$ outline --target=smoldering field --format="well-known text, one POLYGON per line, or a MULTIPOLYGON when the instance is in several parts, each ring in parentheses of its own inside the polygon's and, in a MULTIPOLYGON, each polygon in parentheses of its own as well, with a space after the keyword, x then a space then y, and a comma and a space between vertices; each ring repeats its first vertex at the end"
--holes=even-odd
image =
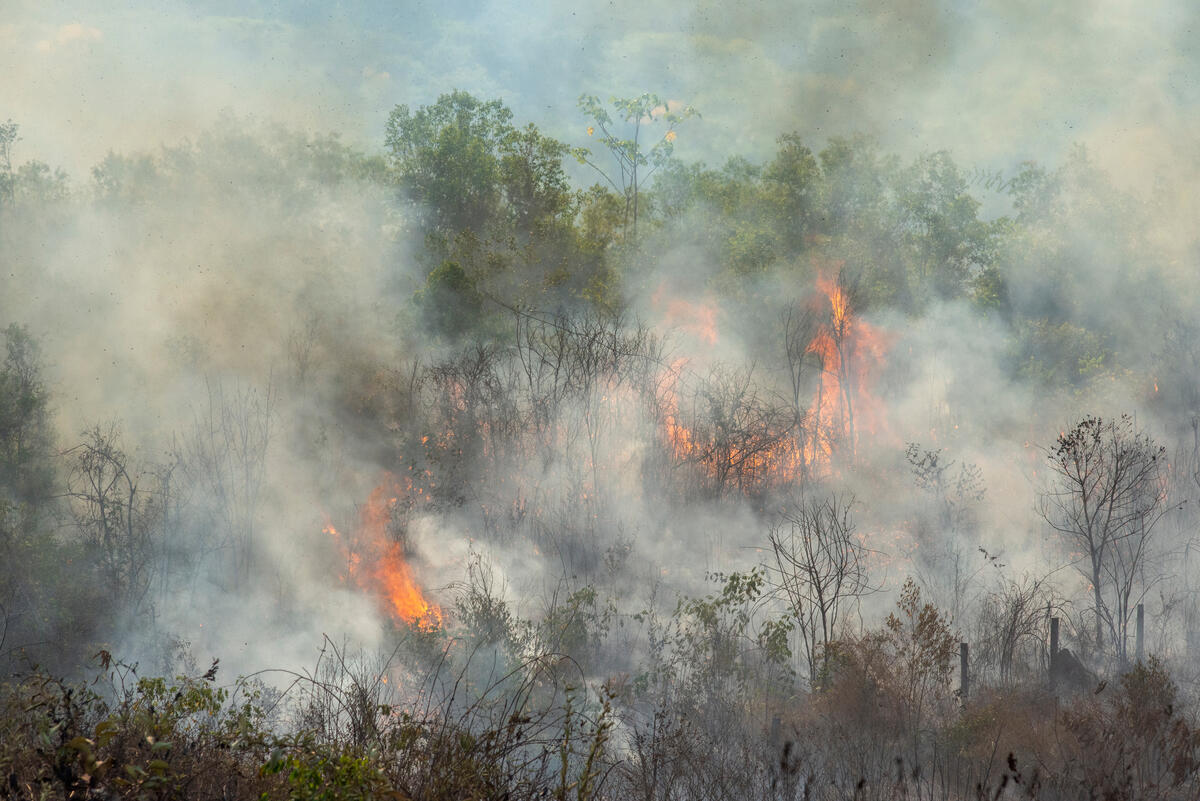
MULTIPOLYGON (((765 793, 885 797, 908 787, 963 798, 1020 772, 1001 764, 1009 750, 1044 765, 1047 787, 1118 785, 1127 775, 1086 774, 1077 758, 1124 704, 1158 705, 1168 671, 1184 700, 1194 697, 1196 632, 1200 630, 1194 549, 1200 491, 1200 344, 1194 242, 1175 193, 1126 190, 1077 151, 1056 164, 1014 164, 999 179, 956 166, 949 154, 893 157, 865 139, 783 140, 762 163, 733 159, 726 166, 664 161, 632 225, 623 196, 604 188, 586 192, 563 173, 563 150, 527 151, 488 137, 479 105, 442 98, 454 113, 375 156, 333 138, 224 118, 193 140, 108 156, 86 180, 25 163, 37 158, 37 142, 12 141, 0 212, 6 331, 3 546, 7 549, 1 612, 5 669, 17 676, 35 665, 71 677, 91 675, 97 654, 138 664, 141 674, 198 673, 219 657, 222 682, 252 673, 268 694, 282 692, 280 728, 319 721, 329 742, 362 748, 422 701, 465 730, 504 723, 493 715, 559 708, 566 692, 566 724, 493 756, 514 788, 535 762, 525 748, 562 756, 562 792, 646 797, 724 797, 748 785, 765 793), (1147 437, 1163 448, 1144 484, 1121 485, 1130 497, 1095 596, 1089 557, 1051 502, 1064 490, 1054 463, 1063 438, 1090 414, 1115 423, 1111 453, 1147 437), (1063 641, 1109 695, 1077 701, 1078 728, 1054 750, 1037 727, 1005 721, 1026 718, 1048 698, 1048 625, 1061 618, 1063 641), (476 173, 452 159, 424 169, 450 131, 476 137, 499 166, 476 173), (1120 676, 1134 660, 1130 615, 1145 605, 1146 651, 1161 660, 1135 700, 1120 676), (974 708, 957 696, 956 643, 971 643, 974 708), (480 180, 482 201, 464 213, 458 202, 480 180), (570 702, 587 711, 572 735, 570 702)), ((1182 762, 1137 773, 1161 798, 1195 788, 1195 741, 1164 743, 1182 762)), ((1179 714, 1145 724, 1148 739, 1178 733, 1179 714)))

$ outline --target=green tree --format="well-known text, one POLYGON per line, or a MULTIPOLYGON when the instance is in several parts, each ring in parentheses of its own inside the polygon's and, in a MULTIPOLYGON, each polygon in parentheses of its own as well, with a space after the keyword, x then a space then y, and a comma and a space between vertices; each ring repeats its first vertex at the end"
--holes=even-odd
POLYGON ((146 154, 127 156, 109 152, 101 162, 92 168, 93 183, 97 196, 104 201, 136 204, 147 202, 155 190, 161 186, 163 178, 153 157, 146 154))
POLYGON ((405 105, 398 106, 389 117, 385 142, 401 184, 413 199, 427 206, 432 227, 450 235, 468 229, 478 232, 503 217, 521 233, 528 234, 539 226, 570 218, 573 198, 562 164, 568 146, 541 134, 533 124, 518 129, 511 124, 512 112, 499 100, 484 102, 461 90, 440 97, 435 104, 412 111, 405 105))
MULTIPOLYGON (((0 366, 0 563, 13 568, 0 571, 0 660, 11 658, 30 643, 60 643, 49 650, 70 651, 82 643, 88 634, 87 603, 76 603, 89 594, 87 583, 79 581, 78 571, 67 567, 77 552, 56 540, 49 525, 54 508, 55 481, 53 435, 50 419, 49 394, 44 381, 37 343, 25 328, 13 324, 0 331, 6 354, 0 366)), ((43 650, 39 658, 52 656, 43 650)))
POLYGON ((569 225, 574 216, 576 201, 561 162, 570 149, 565 144, 541 134, 532 123, 521 129, 510 129, 499 144, 499 176, 506 207, 512 227, 525 238, 537 233, 546 234, 553 228, 569 225))
POLYGON ((828 185, 827 208, 831 232, 860 237, 880 226, 884 206, 888 199, 888 175, 896 169, 895 159, 881 156, 877 145, 870 139, 863 137, 845 138, 835 137, 819 155, 820 166, 828 185))
POLYGON ((425 285, 414 295, 414 301, 421 313, 426 324, 434 331, 443 335, 454 337, 470 329, 477 324, 482 308, 482 298, 476 288, 476 283, 457 262, 446 260, 428 275, 425 285))
POLYGON ((925 297, 958 298, 966 293, 974 276, 981 270, 991 264, 995 256, 995 244, 991 226, 978 218, 979 202, 969 194, 966 180, 945 151, 919 157, 912 165, 897 176, 896 193, 901 236, 915 284, 925 297))
POLYGON ((76 525, 107 591, 126 613, 137 614, 146 603, 153 578, 157 528, 163 517, 164 493, 138 469, 122 448, 119 430, 114 423, 106 429, 96 425, 84 433, 84 441, 64 454, 70 458, 71 472, 68 481, 68 496, 76 525))
POLYGON ((572 151, 579 163, 588 165, 599 173, 625 202, 623 227, 632 231, 632 241, 636 242, 641 186, 671 158, 676 137, 675 127, 681 122, 699 114, 689 105, 675 111, 670 110, 670 104, 655 94, 645 93, 635 98, 611 98, 610 102, 616 113, 615 119, 596 96, 584 94, 578 100, 579 109, 595 124, 587 129, 590 136, 599 128, 601 142, 608 150, 618 168, 611 173, 598 165, 594 156, 588 148, 577 148, 572 151), (643 128, 658 121, 666 123, 666 131, 647 148, 643 128), (622 137, 617 131, 618 122, 627 129, 622 137))
POLYGON ((10 119, 4 123, 0 123, 0 197, 6 196, 10 203, 14 198, 14 178, 12 166, 12 149, 15 142, 19 140, 19 126, 10 119))
POLYGON ((53 169, 43 162, 34 160, 21 165, 13 177, 13 194, 23 201, 38 204, 58 203, 68 198, 70 192, 67 175, 61 168, 53 169))
POLYGON ((5 358, 0 368, 0 503, 7 502, 11 509, 25 505, 32 509, 43 505, 52 493, 53 475, 51 459, 53 442, 49 416, 49 395, 42 374, 40 354, 37 343, 25 328, 14 324, 2 331, 5 344, 5 358))
MULTIPOLYGON (((739 294, 746 290, 746 276, 764 273, 777 261, 783 250, 780 220, 787 217, 764 177, 763 168, 741 157, 732 157, 719 169, 709 169, 703 164, 686 165, 674 159, 666 163, 656 178, 654 189, 649 198, 664 220, 688 225, 686 236, 690 242, 701 246, 718 258, 725 271, 718 288, 723 292, 739 294)), ((668 236, 679 237, 682 232, 674 226, 668 236)))
MULTIPOLYGON (((573 224, 582 200, 570 187, 562 162, 570 148, 540 132, 536 126, 513 127, 511 111, 499 100, 483 102, 462 91, 441 96, 436 104, 410 111, 406 105, 395 108, 388 121, 387 142, 392 168, 405 192, 423 207, 429 269, 435 270, 448 261, 458 266, 465 281, 519 304, 529 292, 538 293, 566 282, 563 271, 575 266, 580 241, 573 224)), ((436 284, 458 280, 444 270, 427 289, 437 294, 436 284)))
POLYGON ((499 100, 483 102, 462 90, 440 96, 436 104, 411 111, 407 105, 396 106, 387 122, 385 143, 401 185, 414 200, 425 205, 431 227, 445 233, 468 229, 480 229, 495 215, 501 200, 499 147, 512 133, 512 112, 499 100))
POLYGON ((821 216, 830 247, 837 259, 851 265, 860 279, 859 283, 865 305, 889 304, 908 310, 913 306, 907 266, 898 243, 893 177, 898 170, 896 158, 881 154, 876 143, 866 137, 833 138, 818 156, 826 186, 821 216))
POLYGON ((804 250, 808 239, 820 232, 825 192, 824 178, 817 159, 796 133, 782 135, 778 140, 779 148, 773 160, 767 165, 764 174, 768 196, 778 221, 783 245, 789 253, 796 254, 804 250))

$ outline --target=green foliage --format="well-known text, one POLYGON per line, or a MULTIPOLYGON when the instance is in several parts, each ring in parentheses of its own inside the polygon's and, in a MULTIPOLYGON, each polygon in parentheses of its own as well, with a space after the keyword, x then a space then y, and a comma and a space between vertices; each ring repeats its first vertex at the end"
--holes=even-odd
POLYGON ((571 224, 575 211, 575 195, 572 191, 561 163, 569 150, 565 143, 543 136, 531 122, 525 128, 509 130, 500 142, 499 149, 500 158, 499 177, 511 223, 515 230, 526 236, 536 233, 549 234, 553 229, 571 224))
POLYGON ((509 134, 512 112, 499 100, 484 102, 460 90, 439 98, 436 104, 411 111, 403 104, 389 114, 385 143, 402 186, 414 200, 427 206, 434 227, 447 231, 481 227, 495 212, 500 199, 498 180, 500 166, 497 152, 500 142, 509 134))
POLYGON ((547 651, 569 655, 580 664, 590 664, 600 657, 602 647, 616 612, 615 606, 611 600, 606 604, 601 603, 594 585, 587 585, 571 593, 563 602, 553 605, 540 623, 541 640, 547 651))
POLYGON ((636 678, 638 692, 667 697, 681 693, 686 704, 722 703, 759 682, 767 686, 790 677, 787 665, 791 655, 788 641, 792 624, 785 618, 760 617, 758 613, 764 599, 766 575, 760 567, 746 572, 713 574, 709 577, 720 584, 720 592, 699 598, 681 597, 671 617, 664 623, 650 612, 642 612, 637 619, 646 623, 651 645, 651 656, 645 672, 636 678))
MULTIPOLYGON (((386 140, 393 172, 405 194, 417 203, 426 240, 425 259, 443 269, 448 261, 461 267, 467 283, 516 306, 549 296, 555 304, 594 288, 603 266, 596 257, 611 241, 604 233, 595 244, 588 239, 587 225, 575 227, 583 196, 571 188, 562 163, 569 149, 564 144, 540 133, 536 126, 514 127, 510 110, 499 101, 483 102, 462 91, 441 96, 437 103, 411 111, 405 106, 396 107, 389 118, 386 140)), ((461 311, 459 299, 451 301, 447 314, 436 313, 431 324, 440 329, 461 311)), ((439 300, 432 299, 429 306, 439 307, 439 300)))
POLYGON ((996 314, 1006 317, 1011 313, 1007 282, 1002 271, 994 265, 988 265, 980 270, 970 283, 970 295, 973 305, 983 313, 996 314))
POLYGON ((51 450, 52 438, 49 416, 49 396, 41 372, 41 359, 38 345, 25 327, 10 325, 2 332, 5 344, 5 357, 0 369, 0 497, 12 504, 40 504, 50 494, 52 486, 51 450))
POLYGON ((52 168, 43 162, 37 161, 30 161, 21 165, 12 176, 12 192, 16 201, 21 203, 40 207, 60 203, 68 199, 70 192, 67 174, 60 168, 52 168))
MULTIPOLYGON (((87 611, 100 593, 93 583, 73 577, 72 560, 80 556, 79 549, 55 537, 51 528, 58 488, 54 459, 54 432, 51 425, 50 396, 42 375, 42 362, 38 343, 23 326, 11 325, 0 331, 4 344, 4 358, 0 365, 0 563, 21 568, 0 571, 0 660, 12 659, 29 643, 63 643, 49 651, 48 657, 82 646, 78 633, 89 626, 87 611)), ((79 653, 71 653, 69 659, 79 658, 79 653)))
POLYGON ((1033 319, 1020 322, 1015 333, 1012 354, 1012 362, 1018 375, 1037 386, 1071 389, 1086 387, 1090 383, 1109 374, 1114 362, 1114 354, 1102 335, 1069 322, 1055 323, 1047 319, 1033 319))
POLYGON ((823 232, 822 213, 828 190, 818 160, 796 133, 782 135, 778 140, 779 148, 773 160, 767 166, 764 172, 769 202, 774 206, 775 217, 781 221, 781 234, 784 248, 790 253, 799 253, 808 247, 813 237, 823 232))
POLYGON ((615 162, 616 170, 606 170, 598 164, 595 155, 587 148, 577 147, 571 151, 578 162, 593 168, 624 201, 623 234, 636 244, 640 197, 643 185, 653 176, 654 172, 669 162, 677 135, 675 128, 678 124, 699 114, 691 105, 672 110, 669 102, 654 94, 646 93, 634 98, 611 98, 610 103, 617 115, 613 117, 596 96, 584 94, 578 100, 579 109, 595 124, 587 129, 590 137, 598 127, 601 141, 615 162), (663 121, 667 129, 648 147, 643 138, 643 127, 663 121), (618 122, 625 130, 617 129, 618 122))
POLYGON ((897 208, 903 232, 902 239, 914 278, 915 287, 923 294, 938 298, 957 298, 965 294, 978 271, 990 265, 995 257, 995 242, 990 225, 978 219, 979 201, 968 194, 966 180, 945 151, 919 158, 896 177, 897 208))
POLYGON ((497 646, 507 658, 516 664, 523 657, 530 639, 529 625, 514 614, 495 582, 494 574, 478 554, 472 554, 468 561, 468 579, 463 591, 456 600, 457 620, 471 642, 477 646, 497 646))
MULTIPOLYGON (((609 114, 597 96, 582 94, 578 101, 579 109, 600 128, 599 141, 608 148, 620 167, 622 176, 632 180, 639 167, 658 167, 667 162, 673 153, 676 125, 698 114, 692 106, 671 110, 669 103, 656 94, 645 93, 635 98, 611 98, 610 102, 616 113, 616 118, 609 114), (641 140, 642 125, 662 120, 668 128, 648 149, 641 140), (614 133, 617 120, 633 129, 625 139, 614 133)), ((573 152, 580 163, 591 164, 592 153, 584 148, 578 148, 573 152)))
POLYGON ((268 740, 256 695, 250 694, 240 706, 230 705, 227 691, 214 685, 216 662, 203 678, 177 677, 173 682, 158 678, 136 678, 132 667, 114 661, 105 650, 100 652, 101 668, 107 672, 87 684, 71 685, 41 673, 0 686, 0 767, 11 785, 44 793, 56 787, 63 797, 91 797, 112 794, 134 799, 182 799, 211 792, 213 784, 237 791, 240 770, 258 761, 258 752, 268 740))
MULTIPOLYGON (((385 795, 391 786, 383 772, 366 756, 357 756, 331 748, 322 748, 309 743, 302 743, 285 752, 277 748, 261 771, 264 776, 285 775, 287 785, 286 798, 290 801, 368 801, 385 795)), ((264 791, 259 801, 266 801, 274 796, 264 791)))
POLYGON ((12 166, 12 150, 15 143, 20 139, 19 132, 19 125, 9 119, 5 122, 0 124, 0 198, 10 203, 15 199, 15 179, 12 166))
POLYGON ((430 273, 424 286, 414 296, 414 302, 419 310, 425 323, 433 332, 454 338, 468 332, 478 323, 483 301, 477 289, 475 280, 468 276, 457 262, 445 261, 430 273))
POLYGON ((108 203, 121 203, 138 204, 148 202, 154 193, 160 190, 164 177, 154 159, 148 155, 127 156, 110 152, 101 163, 92 168, 92 174, 94 189, 99 199, 108 203))
POLYGON ((428 211, 430 230, 447 239, 466 229, 480 233, 498 225, 527 237, 569 223, 574 213, 574 199, 561 164, 568 146, 542 135, 532 123, 520 129, 511 125, 512 113, 500 100, 483 102, 460 90, 440 97, 435 104, 412 111, 406 106, 399 106, 389 115, 385 143, 401 187, 428 211))

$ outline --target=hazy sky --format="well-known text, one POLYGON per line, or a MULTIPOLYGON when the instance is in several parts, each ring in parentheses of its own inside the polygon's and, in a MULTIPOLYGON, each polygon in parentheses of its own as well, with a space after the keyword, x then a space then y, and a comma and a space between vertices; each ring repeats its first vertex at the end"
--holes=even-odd
POLYGON ((704 119, 687 123, 678 142, 681 155, 719 163, 731 152, 761 157, 781 132, 798 130, 818 146, 830 135, 860 131, 876 135, 889 147, 905 152, 949 148, 965 164, 1002 167, 1030 157, 1054 161, 1077 140, 1131 176, 1152 173, 1184 143, 1189 157, 1194 153, 1200 53, 1195 34, 1200 3, 1133 0, 750 0, 682 3, 663 0, 613 0, 595 3, 477 0, 363 2, 139 1, 98 3, 8 0, 0 26, 0 120, 10 117, 23 127, 17 159, 40 158, 80 176, 107 151, 171 144, 210 124, 223 109, 320 131, 340 131, 348 141, 379 148, 387 112, 399 102, 419 106, 456 87, 510 104, 517 116, 575 144, 586 140, 575 100, 581 92, 627 95, 649 90, 695 105, 704 119))

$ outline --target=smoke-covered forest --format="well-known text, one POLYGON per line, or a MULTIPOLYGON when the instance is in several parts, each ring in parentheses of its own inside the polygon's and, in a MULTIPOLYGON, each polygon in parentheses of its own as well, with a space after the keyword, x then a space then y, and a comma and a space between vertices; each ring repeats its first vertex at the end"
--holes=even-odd
MULTIPOLYGON (((117 14, 103 28, 23 7, 0 30, 11 80, 0 99, 0 499, 0 797, 15 799, 766 799, 1197 799, 1200 791, 1200 245, 1195 228, 1195 52, 1133 24, 1115 5, 1036 25, 1001 3, 969 12, 925 3, 863 3, 856 17, 771 3, 722 33, 725 6, 693 10, 679 29, 693 48, 674 73, 641 50, 579 70, 554 45, 575 34, 616 54, 643 23, 583 18, 481 54, 521 20, 468 34, 466 7, 406 17, 412 41, 436 42, 427 62, 406 54, 404 82, 373 65, 344 107, 328 101, 335 61, 307 40, 319 3, 280 20, 199 3, 147 16, 145 31, 204 36, 180 45, 215 86, 241 75, 251 102, 179 112, 227 97, 137 48, 105 51, 141 23, 117 14), (306 116, 281 80, 279 57, 320 100, 306 116), (1031 75, 1074 122, 1052 137, 1031 75), (1049 42, 1075 47, 1075 83, 1056 72, 1062 52, 1029 54, 1049 42), (784 19, 820 59, 782 57, 784 19), (1015 53, 984 46, 986 21, 1007 25, 1015 53), (963 77, 966 44, 1000 77, 963 77), (75 107, 63 82, 99 68, 75 107), (545 63, 515 71, 520 41, 545 63), (1124 75, 1151 101, 1126 107, 1124 75), (274 62, 255 73, 248 52, 264 46, 274 62), (444 58, 467 62, 435 79, 444 58), (158 63, 165 89, 142 74, 158 63)), ((341 35, 379 21, 365 12, 328 22, 341 35)))

